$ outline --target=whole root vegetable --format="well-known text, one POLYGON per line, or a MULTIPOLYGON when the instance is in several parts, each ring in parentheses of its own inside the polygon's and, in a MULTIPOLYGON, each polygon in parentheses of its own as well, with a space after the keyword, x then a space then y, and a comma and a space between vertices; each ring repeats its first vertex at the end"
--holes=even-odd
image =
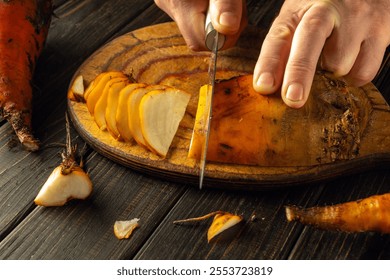
POLYGON ((32 79, 37 60, 41 53, 46 39, 51 19, 52 9, 52 0, 1 0, 0 5, 0 112, 1 116, 7 120, 12 126, 22 145, 29 151, 35 151, 39 149, 39 141, 33 136, 31 124, 32 114, 32 79))

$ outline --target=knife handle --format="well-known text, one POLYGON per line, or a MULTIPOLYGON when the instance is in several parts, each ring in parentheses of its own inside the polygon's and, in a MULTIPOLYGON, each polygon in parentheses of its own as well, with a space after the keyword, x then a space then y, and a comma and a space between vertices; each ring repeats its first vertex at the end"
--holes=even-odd
POLYGON ((214 38, 217 32, 218 36, 218 50, 222 48, 225 42, 225 35, 218 33, 214 28, 211 22, 211 18, 210 15, 209 10, 208 10, 205 23, 205 43, 206 47, 210 50, 214 50, 213 49, 214 38))

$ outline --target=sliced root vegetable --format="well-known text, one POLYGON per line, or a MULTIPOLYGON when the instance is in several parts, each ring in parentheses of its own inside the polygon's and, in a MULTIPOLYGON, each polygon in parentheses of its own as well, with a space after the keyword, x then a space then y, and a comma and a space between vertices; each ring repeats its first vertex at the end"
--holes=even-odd
POLYGON ((62 154, 62 163, 54 169, 34 200, 35 204, 48 207, 51 206, 61 206, 70 200, 75 199, 86 199, 91 193, 93 188, 92 183, 87 173, 83 169, 82 160, 78 163, 75 156, 76 150, 76 146, 71 145, 69 122, 68 118, 66 118, 66 128, 67 132, 66 145, 66 149, 62 154))
POLYGON ((101 95, 97 101, 95 107, 93 115, 96 123, 101 130, 106 130, 107 128, 106 114, 107 106, 108 95, 113 93, 112 92, 120 93, 119 92, 120 90, 125 87, 128 81, 126 78, 116 78, 109 80, 106 84, 101 95))
POLYGON ((189 93, 176 89, 167 87, 167 88, 159 90, 154 90, 143 96, 139 106, 139 112, 141 129, 143 137, 148 148, 150 149, 160 156, 165 157, 167 154, 180 123, 184 115, 191 96, 189 93))
POLYGON ((68 96, 71 100, 76 100, 78 96, 83 96, 89 111, 94 118, 97 125, 102 131, 107 130, 115 140, 124 141, 130 143, 134 142, 160 156, 165 157, 174 138, 181 120, 184 116, 187 106, 191 97, 189 93, 163 85, 149 85, 136 82, 122 72, 114 71, 100 73, 90 84, 84 92, 83 87, 82 77, 76 77, 69 91, 68 96), (143 104, 141 104, 144 97, 145 97, 143 104))
POLYGON ((112 79, 119 78, 126 78, 127 80, 127 76, 122 72, 116 71, 110 71, 108 72, 104 72, 98 75, 90 84, 85 91, 84 96, 85 102, 86 100, 87 107, 91 115, 94 115, 94 111, 97 103, 103 93, 105 87, 108 81, 112 79))
POLYGON ((143 88, 137 88, 131 92, 128 98, 128 112, 129 128, 132 135, 135 141, 140 145, 147 148, 147 145, 143 136, 141 128, 140 115, 139 110, 142 97, 149 92, 155 90, 160 89, 164 89, 166 86, 158 85, 150 85, 143 88))
POLYGON ((124 80, 123 82, 113 84, 113 85, 109 90, 107 96, 107 103, 105 115, 107 129, 113 138, 117 140, 123 140, 117 126, 117 121, 116 117, 118 108, 119 100, 119 95, 123 88, 125 88, 128 83, 128 80, 124 80))
POLYGON ((139 227, 139 218, 134 218, 134 219, 122 221, 116 221, 114 224, 114 232, 115 236, 119 239, 125 239, 129 238, 133 231, 138 227, 139 227))
POLYGON ((191 139, 190 144, 188 155, 189 158, 193 158, 199 160, 201 156, 202 145, 205 140, 205 134, 204 127, 207 120, 205 118, 207 115, 205 111, 208 89, 209 85, 203 85, 199 91, 198 104, 193 132, 191 139))
POLYGON ((129 120, 128 103, 128 99, 132 91, 138 88, 146 87, 146 85, 141 83, 133 83, 129 84, 120 91, 119 96, 117 109, 116 114, 116 125, 119 133, 124 142, 131 142, 133 141, 133 137, 129 127, 129 120))

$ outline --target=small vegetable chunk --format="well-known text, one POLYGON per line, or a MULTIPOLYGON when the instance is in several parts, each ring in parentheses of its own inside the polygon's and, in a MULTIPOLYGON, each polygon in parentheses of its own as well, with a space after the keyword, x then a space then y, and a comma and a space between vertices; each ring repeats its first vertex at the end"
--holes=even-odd
POLYGON ((139 227, 139 223, 138 223, 140 219, 138 218, 134 218, 134 219, 122 221, 116 221, 114 224, 114 232, 115 236, 119 239, 125 239, 129 238, 134 230, 138 227, 139 227))
POLYGON ((360 232, 373 231, 383 233, 390 233, 390 192, 382 195, 376 195, 366 198, 360 200, 343 203, 330 206, 303 208, 295 206, 286 206, 286 217, 288 221, 298 221, 304 224, 311 225, 321 229, 330 230, 337 230, 349 232, 360 232))
POLYGON ((39 192, 37 196, 34 201, 37 205, 44 206, 62 206, 70 200, 75 199, 85 199, 89 196, 92 191, 92 183, 88 175, 83 171, 81 167, 75 166, 69 169, 63 166, 57 166, 53 171, 39 192), (68 175, 67 172, 71 172, 68 175))

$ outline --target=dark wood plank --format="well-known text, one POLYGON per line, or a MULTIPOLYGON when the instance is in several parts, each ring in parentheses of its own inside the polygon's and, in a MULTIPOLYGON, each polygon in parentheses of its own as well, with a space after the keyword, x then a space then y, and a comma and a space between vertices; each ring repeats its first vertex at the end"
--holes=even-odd
POLYGON ((181 188, 168 182, 163 182, 147 178, 130 171, 126 168, 118 166, 94 153, 88 160, 88 167, 91 178, 95 182, 93 196, 86 201, 74 202, 70 203, 66 206, 49 208, 37 207, 0 243, 0 259, 117 259, 132 258, 140 247, 150 235, 180 197, 185 188, 181 188), (113 227, 115 221, 136 218, 140 218, 140 228, 135 231, 129 240, 119 240, 114 236, 113 227))
POLYGON ((317 200, 321 190, 321 185, 287 191, 259 192, 249 193, 212 190, 204 190, 200 191, 194 188, 188 189, 153 235, 134 258, 139 259, 286 259, 294 245, 302 229, 299 225, 295 227, 287 223, 284 217, 284 205, 292 203, 302 204, 310 200, 317 200), (245 221, 233 238, 227 241, 208 244, 206 234, 212 219, 200 223, 177 225, 171 224, 175 220, 192 217, 197 217, 218 210, 225 211, 242 215, 245 221))
MULTIPOLYGON (((61 162, 59 155, 61 148, 53 149, 44 149, 35 153, 28 153, 22 150, 18 144, 12 150, 9 146, 7 137, 7 144, 3 144, 0 150, 0 156, 2 159, 0 166, 1 171, 0 184, 1 185, 0 192, 0 207, 3 211, 0 211, 0 239, 4 237, 27 213, 33 209, 33 199, 50 173, 50 169, 53 168, 61 162)), ((47 136, 46 141, 42 144, 51 143, 64 143, 65 126, 59 124, 59 122, 53 122, 51 126, 46 127, 51 133, 47 136)))

